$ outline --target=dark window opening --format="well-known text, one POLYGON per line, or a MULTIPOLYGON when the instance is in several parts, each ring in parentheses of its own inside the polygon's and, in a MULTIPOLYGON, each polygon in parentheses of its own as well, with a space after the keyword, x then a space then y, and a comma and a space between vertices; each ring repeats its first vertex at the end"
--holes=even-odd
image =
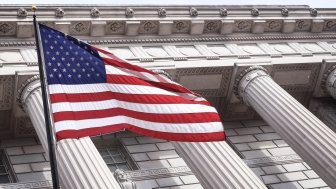
POLYGON ((0 149, 0 184, 9 183, 11 183, 15 182, 15 178, 12 170, 11 169, 8 159, 8 158, 4 150, 0 149))

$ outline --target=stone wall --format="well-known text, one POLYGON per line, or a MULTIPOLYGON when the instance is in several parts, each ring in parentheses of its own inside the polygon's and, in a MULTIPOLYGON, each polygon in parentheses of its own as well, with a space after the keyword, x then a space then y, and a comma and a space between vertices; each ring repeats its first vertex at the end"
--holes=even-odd
MULTIPOLYGON (((229 143, 238 154, 246 163, 262 180, 270 189, 307 189, 314 188, 325 189, 329 188, 324 182, 287 144, 275 131, 262 120, 253 120, 255 121, 226 122, 225 127, 229 143)), ((137 170, 127 171, 125 172, 128 182, 134 182, 138 189, 160 188, 161 189, 199 189, 203 188, 196 177, 188 167, 182 158, 180 158, 172 144, 168 141, 151 138, 137 135, 127 132, 121 132, 114 135, 102 136, 102 140, 93 140, 98 147, 116 145, 115 141, 119 140, 127 156, 133 161, 137 170)), ((50 186, 51 175, 50 174, 50 166, 42 147, 36 138, 22 138, 16 139, 1 140, 0 149, 4 149, 8 156, 14 172, 17 178, 17 182, 21 184, 0 185, 0 188, 9 188, 10 185, 14 188, 34 188, 34 186, 50 186), (32 184, 28 183, 33 181, 37 181, 32 184)))
POLYGON ((125 146, 127 153, 129 153, 138 166, 139 170, 127 172, 128 178, 136 183, 137 189, 159 188, 172 189, 199 189, 203 188, 196 177, 187 166, 183 159, 179 157, 172 144, 167 141, 148 137, 140 136, 125 132, 118 135, 123 146, 125 146))
POLYGON ((17 183, 22 183, 20 184, 6 184, 0 185, 0 188, 38 188, 51 186, 50 182, 51 178, 50 165, 46 155, 42 147, 37 138, 18 138, 16 139, 9 139, 0 141, 0 149, 4 149, 6 154, 8 155, 9 162, 15 175, 17 183))
POLYGON ((288 145, 274 130, 263 121, 257 120, 255 121, 229 122, 225 124, 226 131, 228 135, 228 140, 236 151, 249 166, 262 180, 269 188, 276 189, 305 189, 316 188, 325 189, 329 188, 324 182, 288 145))

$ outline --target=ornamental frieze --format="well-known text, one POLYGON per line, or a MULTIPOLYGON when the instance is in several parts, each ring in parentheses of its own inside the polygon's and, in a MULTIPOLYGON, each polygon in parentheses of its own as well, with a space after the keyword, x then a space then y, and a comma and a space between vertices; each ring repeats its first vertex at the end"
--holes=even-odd
POLYGON ((190 29, 190 21, 174 21, 173 24, 173 33, 188 33, 190 29))
POLYGON ((296 20, 295 29, 295 31, 309 31, 311 27, 311 20, 307 20, 299 19, 300 20, 296 20))
POLYGON ((220 26, 220 21, 205 21, 205 25, 203 33, 218 33, 221 25, 220 26))
POLYGON ((123 21, 114 21, 110 22, 107 22, 106 29, 106 34, 124 34, 125 30, 125 22, 123 21))
POLYGON ((4 36, 8 36, 15 35, 16 33, 16 23, 14 22, 0 22, 0 35, 4 36))
POLYGON ((265 31, 266 32, 277 32, 281 31, 282 27, 282 20, 267 20, 265 26, 266 24, 265 31))
POLYGON ((335 31, 336 29, 336 20, 325 20, 324 22, 324 26, 323 30, 328 31, 335 31))
POLYGON ((252 23, 252 21, 250 20, 236 20, 235 23, 234 31, 237 32, 247 32, 251 31, 252 23))
POLYGON ((142 21, 141 23, 140 21, 140 26, 139 33, 142 34, 156 34, 158 31, 158 22, 156 21, 142 21))
POLYGON ((77 22, 71 22, 70 30, 70 34, 81 35, 86 35, 90 33, 90 23, 92 22, 84 21, 82 21, 77 22))

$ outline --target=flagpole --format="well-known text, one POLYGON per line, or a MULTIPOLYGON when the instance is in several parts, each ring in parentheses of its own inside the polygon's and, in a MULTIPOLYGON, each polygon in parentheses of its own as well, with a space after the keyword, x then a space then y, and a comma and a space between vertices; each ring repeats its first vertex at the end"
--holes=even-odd
POLYGON ((49 155, 50 165, 51 169, 53 188, 56 189, 60 189, 58 174, 56 158, 55 144, 54 135, 51 126, 51 122, 48 102, 46 88, 45 72, 43 64, 44 63, 43 59, 41 55, 41 51, 40 46, 41 48, 40 34, 38 30, 38 26, 35 13, 37 9, 36 6, 32 6, 32 11, 34 12, 33 17, 36 44, 38 61, 41 86, 42 97, 43 101, 44 113, 46 129, 48 143, 49 155))

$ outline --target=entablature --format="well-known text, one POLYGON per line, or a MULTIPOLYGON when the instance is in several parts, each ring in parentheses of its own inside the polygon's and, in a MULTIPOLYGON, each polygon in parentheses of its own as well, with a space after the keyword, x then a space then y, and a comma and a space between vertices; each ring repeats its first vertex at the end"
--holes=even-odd
MULTIPOLYGON (((313 9, 307 6, 210 6, 103 6, 88 5, 78 6, 40 5, 36 14, 39 21, 54 28, 71 35, 98 37, 108 36, 117 37, 124 36, 125 37, 140 36, 193 36, 203 35, 214 36, 222 36, 248 33, 253 34, 276 34, 307 33, 334 33, 336 30, 336 9, 313 9)), ((0 20, 0 36, 9 38, 13 37, 24 38, 33 38, 33 33, 32 14, 31 7, 27 6, 2 6, 0 9, 1 22, 0 20)))

